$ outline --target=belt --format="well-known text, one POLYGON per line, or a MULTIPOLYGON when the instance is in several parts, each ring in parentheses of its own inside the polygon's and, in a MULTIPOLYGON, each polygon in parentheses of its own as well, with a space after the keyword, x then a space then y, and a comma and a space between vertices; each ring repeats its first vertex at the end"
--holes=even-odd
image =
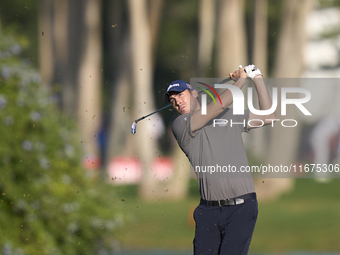
POLYGON ((252 198, 256 198, 256 194, 254 193, 249 193, 238 197, 226 199, 227 200, 210 201, 202 199, 201 200, 200 204, 206 205, 209 206, 218 206, 222 207, 235 205, 242 204, 243 204, 246 199, 252 198))

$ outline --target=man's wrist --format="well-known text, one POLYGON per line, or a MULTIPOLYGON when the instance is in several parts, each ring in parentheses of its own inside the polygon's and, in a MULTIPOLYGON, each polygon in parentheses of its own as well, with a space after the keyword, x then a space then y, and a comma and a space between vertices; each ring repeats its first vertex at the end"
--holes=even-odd
POLYGON ((247 78, 248 77, 241 77, 234 83, 234 87, 235 86, 241 89, 242 89, 245 84, 246 84, 247 78))
POLYGON ((256 78, 263 78, 263 75, 261 74, 257 75, 253 78, 255 79, 256 78))

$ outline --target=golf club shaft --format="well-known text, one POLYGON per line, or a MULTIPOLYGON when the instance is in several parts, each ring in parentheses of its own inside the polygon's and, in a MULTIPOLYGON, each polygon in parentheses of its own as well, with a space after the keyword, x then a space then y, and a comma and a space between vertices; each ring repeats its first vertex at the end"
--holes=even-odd
POLYGON ((151 113, 140 118, 135 120, 136 123, 139 121, 144 119, 158 112, 171 106, 171 104, 169 104, 151 113))

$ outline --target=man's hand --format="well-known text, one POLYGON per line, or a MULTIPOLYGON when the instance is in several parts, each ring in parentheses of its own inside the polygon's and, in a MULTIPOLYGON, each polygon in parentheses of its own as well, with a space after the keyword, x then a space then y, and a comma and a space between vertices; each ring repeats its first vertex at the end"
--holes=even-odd
POLYGON ((261 75, 262 76, 261 70, 256 67, 256 66, 252 64, 253 65, 248 65, 244 68, 247 75, 247 77, 251 78, 252 80, 257 76, 261 75))
POLYGON ((245 73, 245 68, 240 65, 240 68, 232 73, 229 74, 230 77, 235 81, 236 81, 240 78, 246 78, 248 77, 246 71, 245 73))

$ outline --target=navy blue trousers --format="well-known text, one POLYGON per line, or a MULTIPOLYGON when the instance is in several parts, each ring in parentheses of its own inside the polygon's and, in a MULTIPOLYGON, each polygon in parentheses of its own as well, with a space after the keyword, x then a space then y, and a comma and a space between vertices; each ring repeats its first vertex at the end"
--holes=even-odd
POLYGON ((202 203, 198 205, 194 212, 194 217, 196 224, 195 237, 193 242, 194 246, 194 255, 209 255, 213 254, 230 255, 246 255, 248 252, 258 214, 258 205, 255 192, 252 198, 245 199, 243 204, 228 206, 224 207, 207 205, 202 203))

